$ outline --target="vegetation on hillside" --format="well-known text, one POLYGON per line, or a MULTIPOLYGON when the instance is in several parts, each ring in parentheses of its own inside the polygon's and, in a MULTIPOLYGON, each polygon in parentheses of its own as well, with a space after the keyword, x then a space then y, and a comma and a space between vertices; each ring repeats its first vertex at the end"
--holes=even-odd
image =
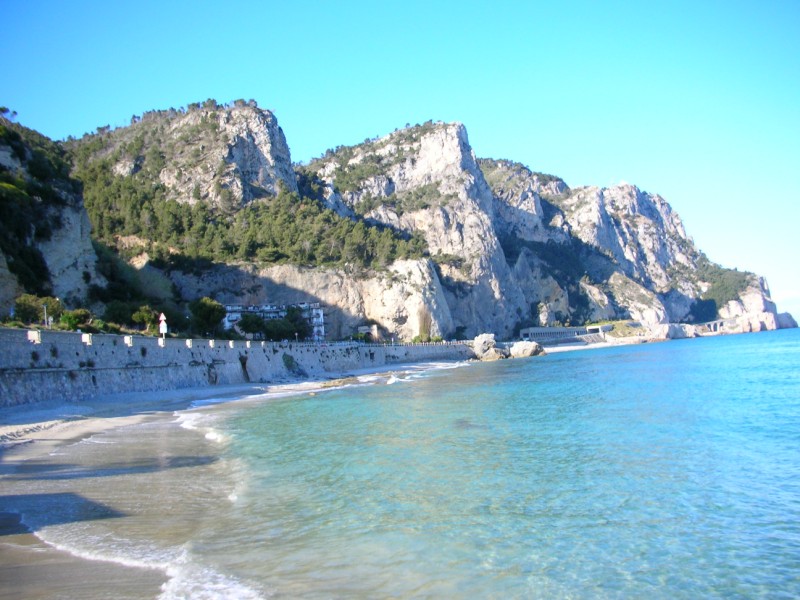
MULTIPOLYGON (((407 124, 405 129, 397 130, 384 138, 366 139, 363 144, 354 146, 340 146, 329 150, 321 157, 312 161, 302 169, 306 175, 316 173, 326 165, 331 163, 335 165, 332 179, 334 189, 340 193, 357 191, 368 179, 387 173, 390 168, 407 160, 413 160, 413 153, 406 154, 420 139, 441 124, 430 120, 420 125, 418 124, 412 127, 407 124), (392 148, 387 149, 391 144, 392 148)), ((361 215, 369 210, 355 209, 361 215)), ((403 212, 403 207, 394 206, 399 212, 403 212)), ((393 202, 397 203, 401 200, 396 198, 393 202)))
POLYGON ((532 171, 522 164, 506 159, 488 159, 482 158, 477 160, 478 165, 482 172, 487 182, 496 193, 502 193, 503 189, 508 185, 512 186, 518 181, 529 180, 535 176, 541 185, 546 185, 550 183, 564 183, 560 177, 545 173, 532 171))
POLYGON ((695 276, 699 281, 705 282, 710 285, 693 306, 689 318, 694 322, 706 322, 718 318, 719 310, 731 301, 738 300, 740 296, 752 284, 755 277, 752 273, 724 268, 710 261, 706 256, 701 254, 697 264, 697 270, 695 276))
POLYGON ((41 252, 33 244, 50 239, 53 231, 62 226, 57 212, 50 208, 67 204, 69 196, 80 192, 80 187, 69 178, 69 166, 61 146, 38 133, 0 116, 0 145, 9 146, 13 158, 19 162, 23 171, 13 172, 0 164, 0 250, 6 257, 9 269, 27 292, 46 295, 51 289, 50 274, 41 252))
POLYGON ((747 272, 741 272, 735 269, 724 268, 708 260, 705 256, 701 256, 698 265, 697 275, 700 280, 708 282, 710 286, 703 295, 704 300, 713 300, 719 309, 730 301, 737 300, 742 293, 747 289, 754 279, 754 274, 747 272))
MULTIPOLYGON (((164 167, 165 152, 172 155, 176 150, 159 151, 175 140, 143 128, 138 136, 120 146, 106 130, 71 143, 75 161, 75 176, 83 183, 85 203, 96 239, 129 255, 146 251, 162 266, 187 269, 219 262, 251 261, 263 264, 286 263, 315 266, 350 266, 369 269, 384 268, 397 259, 422 257, 426 250, 426 243, 419 236, 409 236, 357 219, 345 218, 326 208, 321 201, 320 186, 310 177, 301 177, 300 194, 284 191, 241 206, 240 199, 230 197, 222 205, 209 203, 196 194, 188 203, 169 198, 169 191, 160 181, 159 174, 164 167), (114 172, 114 167, 122 157, 137 163, 131 174, 123 176, 114 172), (141 240, 142 246, 125 250, 120 247, 119 238, 132 236, 141 240)), ((187 153, 194 142, 182 138, 192 133, 184 131, 175 134, 187 153)), ((218 191, 224 199, 233 192, 222 186, 218 191)))
POLYGON ((442 206, 458 197, 454 194, 442 194, 437 183, 430 183, 415 188, 381 197, 376 197, 366 194, 353 207, 354 212, 359 215, 367 215, 372 211, 382 206, 390 208, 398 215, 410 212, 442 206))
POLYGON ((138 187, 134 178, 107 178, 107 172, 100 172, 95 180, 85 171, 81 175, 86 189, 85 203, 98 240, 115 247, 120 236, 136 236, 148 245, 134 251, 146 250, 165 267, 185 268, 213 262, 253 261, 261 264, 288 263, 318 266, 342 266, 348 264, 364 268, 384 268, 397 259, 422 257, 427 246, 420 237, 403 237, 391 229, 341 217, 315 200, 292 193, 281 192, 278 196, 247 205, 232 216, 222 215, 203 201, 192 205, 161 199, 145 184, 138 187))

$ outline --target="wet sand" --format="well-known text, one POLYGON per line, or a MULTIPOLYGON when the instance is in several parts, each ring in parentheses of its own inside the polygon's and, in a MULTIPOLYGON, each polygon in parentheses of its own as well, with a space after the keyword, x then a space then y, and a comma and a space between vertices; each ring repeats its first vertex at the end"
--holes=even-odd
MULTIPOLYGON (((210 388, 109 395, 84 402, 63 404, 43 403, 17 406, 0 409, 0 483, 5 478, 25 475, 60 446, 70 444, 112 429, 160 418, 190 407, 195 402, 233 400, 265 395, 264 401, 289 395, 311 393, 345 383, 349 377, 376 372, 369 370, 345 375, 338 379, 269 385, 259 384, 223 386, 210 388)), ((125 566, 112 562, 84 559, 46 544, 21 523, 19 514, 4 510, 3 493, 0 493, 0 599, 76 599, 99 598, 131 599, 158 598, 167 577, 162 571, 125 566)))
MULTIPOLYGON (((195 403, 221 402, 259 397, 257 401, 267 401, 291 395, 311 394, 352 383, 360 376, 371 375, 388 378, 394 373, 422 366, 398 364, 331 374, 327 379, 266 384, 243 384, 205 388, 114 394, 74 403, 36 403, 0 408, 0 486, 5 478, 30 475, 60 446, 68 445, 110 430, 170 416, 176 411, 188 409, 195 403)), ((84 559, 46 544, 20 521, 20 515, 5 508, 4 495, 0 493, 0 599, 81 599, 141 599, 158 598, 168 577, 160 570, 124 566, 114 562, 84 559)))
MULTIPOLYGON (((352 382, 353 378, 363 375, 378 374, 386 377, 409 366, 395 365, 389 368, 359 370, 325 380, 288 382, 271 385, 259 384, 232 385, 209 388, 108 395, 79 403, 37 403, 0 409, 0 483, 5 478, 23 474, 60 446, 73 443, 112 429, 159 418, 190 407, 194 403, 243 399, 260 395, 264 401, 289 395, 309 394, 352 382)), ((131 567, 104 561, 82 559, 44 543, 21 522, 18 514, 4 510, 3 496, 0 492, 0 594, 0 599, 13 598, 61 599, 66 598, 157 598, 168 577, 161 571, 131 567)), ((613 344, 547 347, 547 353, 589 349, 613 344)))
POLYGON ((166 578, 160 571, 124 567, 111 562, 84 560, 49 546, 30 533, 19 522, 19 516, 11 513, 0 513, 0 599, 84 599, 94 597, 101 598, 129 599, 156 598, 166 578), (92 590, 103 590, 102 595, 92 595, 92 590))

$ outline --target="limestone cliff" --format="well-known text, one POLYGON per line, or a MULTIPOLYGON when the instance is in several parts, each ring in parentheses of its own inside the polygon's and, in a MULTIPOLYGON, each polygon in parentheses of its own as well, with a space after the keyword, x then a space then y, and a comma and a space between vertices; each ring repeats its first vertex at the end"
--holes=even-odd
POLYGON ((326 306, 326 336, 331 339, 342 339, 353 335, 357 327, 369 323, 376 323, 385 337, 409 340, 418 335, 444 336, 453 330, 453 321, 448 304, 432 264, 429 260, 395 262, 386 272, 375 273, 368 277, 356 277, 342 269, 310 269, 288 264, 262 268, 249 264, 230 266, 220 265, 200 275, 175 271, 170 275, 183 296, 191 298, 209 295, 224 303, 241 304, 320 302, 326 306))
POLYGON ((563 212, 573 234, 587 244, 602 250, 609 254, 625 275, 635 278, 654 290, 660 292, 668 291, 676 282, 667 270, 684 268, 692 270, 696 268, 698 253, 687 236, 680 218, 660 196, 646 193, 629 184, 622 184, 609 188, 588 187, 573 190, 557 203, 563 212))
MULTIPOLYGON (((245 295, 250 302, 307 297, 331 305, 337 332, 343 334, 360 320, 374 320, 386 330, 409 338, 426 330, 443 335, 493 331, 503 338, 512 336, 517 327, 527 324, 548 324, 629 318, 655 324, 697 319, 693 312, 713 283, 707 277, 713 270, 699 268, 704 258, 687 235, 681 221, 664 199, 627 184, 604 188, 589 187, 572 190, 559 178, 538 173, 510 161, 476 160, 463 125, 430 122, 352 147, 341 147, 301 168, 301 177, 317 181, 321 186, 320 200, 346 218, 362 218, 397 231, 422 235, 432 261, 417 262, 425 277, 410 288, 395 288, 383 273, 355 274, 344 269, 305 269, 294 267, 229 267, 236 276, 259 273, 261 283, 220 286, 220 298, 238 297, 240 289, 259 290, 245 295), (431 326, 421 326, 417 314, 431 315, 431 326)), ((200 293, 200 287, 186 284, 187 277, 174 275, 185 297, 200 293)), ((776 314, 773 306, 756 312, 751 301, 739 311, 749 314, 776 314)), ((778 325, 777 317, 760 319, 769 329, 778 325)), ((204 282, 217 280, 205 275, 204 282)))
POLYGON ((778 326, 777 314, 765 286, 754 285, 755 276, 737 274, 737 286, 720 285, 729 272, 708 261, 689 238, 679 217, 664 199, 625 183, 607 188, 590 187, 571 189, 558 177, 537 173, 511 161, 476 160, 462 124, 428 123, 353 147, 336 149, 305 168, 326 183, 327 205, 343 214, 358 215, 407 232, 421 232, 428 244, 456 327, 468 334, 491 330, 506 338, 520 325, 630 318, 650 324, 698 320, 715 316, 698 310, 709 295, 721 309, 730 300, 768 329, 778 326))
POLYGON ((130 127, 101 131, 91 139, 94 146, 92 160, 109 159, 114 175, 129 177, 144 170, 150 173, 154 182, 164 186, 164 199, 191 204, 202 201, 230 212, 257 198, 276 194, 281 187, 289 191, 297 191, 296 177, 292 168, 290 153, 284 134, 272 112, 258 108, 254 102, 221 106, 212 100, 182 110, 154 111, 133 118, 130 127))
POLYGON ((0 313, 8 313, 18 295, 24 292, 55 295, 70 307, 85 304, 90 285, 104 286, 106 280, 97 272, 97 257, 91 242, 91 229, 78 184, 69 177, 67 164, 62 147, 37 133, 5 119, 0 119, 0 189, 3 203, 3 254, 0 258, 0 313))
MULTIPOLYGON (((504 256, 494 225, 494 198, 469 144, 465 128, 460 124, 429 123, 415 128, 398 131, 384 138, 326 156, 310 165, 309 169, 327 184, 327 198, 331 206, 342 206, 368 219, 401 231, 421 233, 437 266, 438 275, 456 330, 470 334, 488 330, 507 336, 527 309, 525 299, 504 256)), ((441 323, 438 328, 447 331, 446 324, 441 323)))
POLYGON ((546 212, 547 204, 542 197, 556 197, 568 192, 569 188, 563 180, 553 176, 534 172, 520 164, 505 160, 480 159, 479 163, 481 170, 495 197, 495 222, 498 234, 507 237, 516 237, 523 240, 535 242, 557 241, 562 243, 568 240, 569 229, 560 213, 546 212))
MULTIPOLYGON (((793 321, 779 317, 765 282, 752 274, 724 269, 707 260, 687 235, 680 219, 664 199, 628 184, 570 189, 564 181, 507 160, 476 159, 463 124, 427 122, 349 147, 339 147, 305 165, 292 165, 288 144, 275 116, 252 101, 221 105, 211 100, 179 110, 155 111, 133 118, 129 127, 106 129, 67 144, 79 175, 92 178, 92 194, 85 192, 91 218, 101 223, 105 242, 135 239, 143 246, 140 257, 159 256, 156 266, 174 285, 180 301, 209 295, 224 303, 279 303, 317 300, 328 307, 329 338, 347 338, 359 324, 377 324, 385 336, 471 336, 488 331, 506 340, 520 327, 630 318, 651 326, 678 322, 691 323, 720 317, 737 320, 743 330, 773 329, 793 321), (274 223, 291 231, 302 210, 311 215, 308 226, 278 243, 263 230, 274 223), (326 239, 326 248, 315 248, 310 237, 335 230, 343 222, 359 229, 351 239, 326 239), (281 203, 288 207, 272 222, 256 210, 281 203), (211 267, 194 267, 199 262, 216 261, 211 267)), ((59 212, 46 218, 62 225, 36 244, 46 258, 56 294, 78 298, 91 282, 101 281, 93 266, 88 224, 79 197, 64 195, 59 212)), ((25 173, 25 162, 12 147, 0 145, 5 170, 25 173)), ((0 263, 0 283, 6 297, 13 296, 8 260, 0 263)))

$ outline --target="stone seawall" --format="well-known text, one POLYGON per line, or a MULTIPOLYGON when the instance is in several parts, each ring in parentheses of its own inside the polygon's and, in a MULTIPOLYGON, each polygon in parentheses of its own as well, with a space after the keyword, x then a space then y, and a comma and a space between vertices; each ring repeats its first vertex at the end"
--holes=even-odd
POLYGON ((318 377, 385 365, 431 361, 466 360, 474 356, 470 347, 461 343, 396 345, 364 345, 353 343, 285 343, 208 340, 160 339, 150 337, 0 329, 0 406, 10 406, 50 400, 75 401, 105 394, 196 388, 227 384, 265 383, 318 377))

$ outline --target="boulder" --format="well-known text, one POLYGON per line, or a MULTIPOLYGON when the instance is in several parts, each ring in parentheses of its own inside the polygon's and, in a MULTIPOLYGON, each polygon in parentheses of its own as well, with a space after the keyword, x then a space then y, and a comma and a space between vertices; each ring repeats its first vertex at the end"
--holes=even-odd
POLYGON ((545 353, 543 347, 538 343, 530 341, 520 341, 513 344, 510 349, 510 358, 522 358, 540 355, 545 353))
POLYGON ((496 347, 495 334, 485 333, 475 337, 473 341, 473 350, 477 359, 482 360, 482 357, 487 354, 488 351, 496 347))
POLYGON ((501 360, 509 358, 509 354, 508 351, 502 348, 492 347, 487 350, 479 359, 486 362, 491 361, 501 360))
POLYGON ((495 334, 485 333, 477 336, 473 341, 473 350, 477 359, 483 361, 501 360, 509 357, 509 353, 506 349, 496 347, 495 334))

